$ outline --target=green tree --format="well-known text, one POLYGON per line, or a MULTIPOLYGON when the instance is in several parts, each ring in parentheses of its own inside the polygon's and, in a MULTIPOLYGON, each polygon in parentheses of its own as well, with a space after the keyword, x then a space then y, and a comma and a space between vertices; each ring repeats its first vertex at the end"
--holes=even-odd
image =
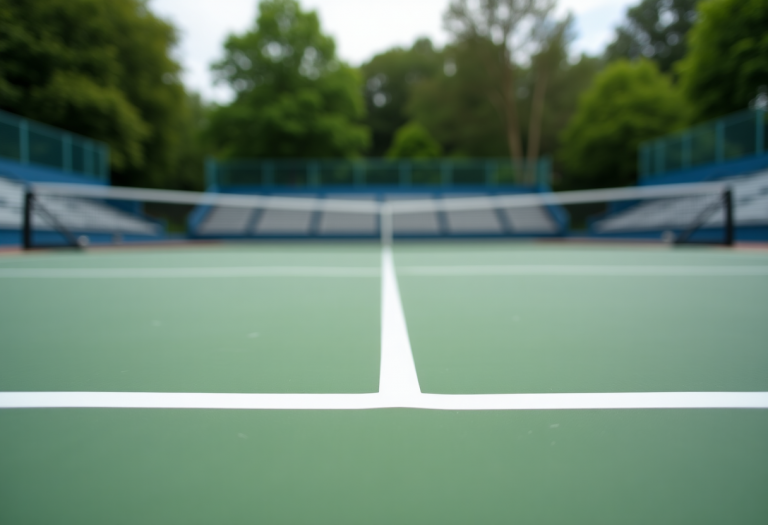
POLYGON ((623 186, 635 183, 637 176, 637 153, 639 143, 671 132, 685 124, 688 115, 684 98, 671 83, 669 78, 661 73, 653 62, 643 59, 633 63, 623 60, 613 62, 596 77, 593 84, 583 95, 576 113, 563 133, 563 145, 560 151, 559 159, 566 172, 564 186, 572 188, 581 188, 623 186))
POLYGON ((182 124, 179 136, 180 147, 176 164, 175 176, 173 180, 173 188, 197 191, 203 190, 205 177, 204 172, 205 158, 210 149, 205 139, 204 133, 211 107, 196 93, 188 93, 185 98, 182 116, 182 124))
POLYGON ((680 65, 681 83, 684 91, 692 103, 696 121, 719 117, 731 112, 746 109, 749 104, 768 83, 768 3, 764 0, 708 0, 699 5, 699 19, 690 34, 689 42, 690 52, 680 65))
POLYGON ((416 122, 410 122, 398 129, 395 135, 393 143, 386 156, 394 159, 407 158, 422 159, 437 158, 442 155, 442 149, 440 145, 423 126, 416 122))
POLYGON ((445 26, 456 42, 464 40, 474 41, 481 39, 493 44, 478 56, 485 60, 486 68, 497 71, 487 95, 503 119, 509 154, 514 161, 523 162, 523 145, 517 101, 518 81, 518 63, 521 56, 532 56, 547 39, 551 13, 555 5, 555 0, 485 0, 478 2, 467 0, 452 0, 444 17, 445 26))
POLYGON ((546 95, 548 86, 560 65, 564 63, 567 57, 567 49, 571 36, 569 30, 574 20, 570 14, 564 20, 545 29, 546 33, 542 39, 542 49, 532 57, 531 71, 533 79, 532 92, 528 119, 529 125, 527 139, 527 152, 526 165, 533 171, 538 160, 541 149, 543 117, 546 95))
POLYGON ((182 147, 181 130, 186 126, 184 89, 177 78, 181 68, 169 55, 176 42, 176 33, 173 26, 151 14, 144 0, 4 0, 0 5, 0 108, 107 142, 110 146, 114 182, 120 184, 167 186, 175 184, 182 147))
MULTIPOLYGON (((577 109, 580 98, 585 91, 591 86, 594 79, 604 66, 603 59, 582 54, 575 62, 562 62, 551 72, 541 118, 541 141, 540 150, 543 155, 554 155, 560 146, 562 130, 567 126, 577 109)), ((525 121, 533 105, 530 94, 534 92, 534 79, 532 74, 528 74, 521 85, 522 89, 520 104, 521 108, 521 116, 525 121)))
MULTIPOLYGON (((428 129, 449 156, 501 157, 510 155, 503 113, 488 94, 496 88, 500 74, 499 69, 486 67, 488 60, 481 56, 486 53, 493 57, 497 51, 487 39, 478 38, 463 40, 447 47, 443 52, 444 70, 434 77, 425 79, 414 86, 408 108, 409 115, 428 129)), ((531 152, 536 149, 538 154, 552 155, 559 146, 560 133, 575 111, 580 94, 588 87, 603 64, 601 59, 582 56, 572 62, 557 60, 542 65, 548 69, 517 68, 515 102, 522 123, 538 121, 540 144, 539 148, 530 148, 531 125, 521 129, 521 139, 531 152), (538 105, 539 116, 531 119, 533 105, 538 105), (543 71, 548 74, 543 83, 540 75, 543 71)), ((559 49, 544 48, 544 52, 563 56, 567 54, 567 40, 559 40, 559 49)))
POLYGON ((423 125, 437 140, 448 155, 456 157, 497 157, 510 156, 504 117, 488 95, 495 87, 499 79, 499 70, 486 67, 487 60, 482 55, 495 56, 496 50, 491 42, 482 38, 468 38, 447 47, 443 50, 443 67, 437 76, 424 79, 413 86, 411 98, 408 105, 408 112, 412 119, 423 125))
POLYGON ((232 157, 352 157, 362 153, 368 145, 369 132, 362 122, 365 112, 360 73, 336 59, 334 39, 323 34, 315 12, 303 12, 296 0, 265 0, 259 6, 259 13, 254 28, 240 35, 231 35, 225 43, 225 58, 213 66, 221 80, 229 84, 236 93, 233 103, 213 109, 207 134, 219 154, 232 157))
POLYGON ((409 121, 408 106, 414 87, 423 80, 436 77, 442 71, 443 61, 441 52, 436 50, 429 39, 418 39, 410 49, 395 48, 375 56, 361 67, 365 78, 365 95, 367 111, 367 121, 372 133, 371 155, 382 156, 393 143, 394 136, 397 130, 409 121))
POLYGON ((606 50, 606 56, 609 60, 647 58, 655 61, 663 72, 672 72, 673 64, 684 57, 687 49, 686 36, 696 19, 696 6, 700 0, 643 0, 638 4, 627 11, 626 20, 616 31, 616 37, 606 50))

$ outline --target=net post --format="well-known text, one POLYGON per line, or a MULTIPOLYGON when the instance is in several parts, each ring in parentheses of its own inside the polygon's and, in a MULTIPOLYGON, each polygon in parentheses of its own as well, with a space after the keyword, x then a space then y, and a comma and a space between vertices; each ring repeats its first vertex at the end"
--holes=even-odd
POLYGON ((34 195, 29 185, 26 184, 24 194, 23 217, 22 240, 22 245, 24 250, 28 250, 32 249, 32 220, 34 200, 34 195))
POLYGON ((735 238, 734 231, 733 199, 733 191, 729 186, 723 193, 724 220, 724 225, 725 229, 724 234, 724 245, 733 247, 735 238))

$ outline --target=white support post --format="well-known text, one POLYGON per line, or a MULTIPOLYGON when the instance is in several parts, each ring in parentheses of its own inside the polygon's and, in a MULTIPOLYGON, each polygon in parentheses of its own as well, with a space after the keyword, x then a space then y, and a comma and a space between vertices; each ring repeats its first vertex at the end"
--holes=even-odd
POLYGON ((393 216, 391 206, 387 203, 383 203, 380 210, 380 220, 381 242, 384 247, 391 246, 393 239, 393 216))

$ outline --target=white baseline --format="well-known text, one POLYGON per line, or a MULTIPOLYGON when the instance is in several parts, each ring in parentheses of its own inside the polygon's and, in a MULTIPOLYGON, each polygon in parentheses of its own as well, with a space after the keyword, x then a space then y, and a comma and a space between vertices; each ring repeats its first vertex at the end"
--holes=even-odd
POLYGON ((53 278, 58 279, 126 279, 211 278, 274 277, 326 277, 339 278, 380 277, 380 269, 375 267, 366 267, 284 266, 251 266, 249 267, 148 268, 0 268, 0 278, 22 279, 26 278, 35 279, 53 278))
POLYGON ((584 393, 445 395, 433 394, 391 395, 379 393, 361 394, 250 394, 228 393, 162 393, 140 392, 1 392, 0 397, 0 408, 123 408, 146 409, 224 409, 285 410, 351 410, 400 408, 443 410, 582 410, 617 409, 768 409, 768 392, 659 392, 637 393, 584 393))
POLYGON ((405 266, 398 269, 398 274, 408 276, 443 277, 466 276, 577 276, 612 276, 629 277, 633 276, 666 277, 715 277, 768 276, 768 266, 653 266, 605 265, 475 265, 473 266, 405 266))

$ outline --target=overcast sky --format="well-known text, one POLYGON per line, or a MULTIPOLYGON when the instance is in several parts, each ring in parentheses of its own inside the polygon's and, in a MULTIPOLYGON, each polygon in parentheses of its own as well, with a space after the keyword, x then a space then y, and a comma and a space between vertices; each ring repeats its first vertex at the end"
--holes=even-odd
MULTIPOLYGON (((419 36, 427 36, 440 46, 446 42, 446 35, 442 28, 442 15, 450 0, 300 0, 304 9, 315 9, 319 14, 323 30, 335 38, 339 57, 354 65, 359 65, 376 54, 395 46, 409 46, 419 36)), ((223 41, 230 32, 240 33, 252 26, 256 15, 257 0, 150 0, 150 5, 155 13, 173 22, 181 33, 181 42, 176 56, 185 68, 184 83, 210 100, 225 101, 230 98, 230 91, 224 86, 214 86, 209 69, 210 63, 221 57, 223 41)), ((574 44, 574 52, 596 53, 602 50, 613 34, 613 29, 620 21, 629 5, 635 4, 639 0, 559 0, 559 12, 572 11, 576 16, 577 39, 574 44)))

